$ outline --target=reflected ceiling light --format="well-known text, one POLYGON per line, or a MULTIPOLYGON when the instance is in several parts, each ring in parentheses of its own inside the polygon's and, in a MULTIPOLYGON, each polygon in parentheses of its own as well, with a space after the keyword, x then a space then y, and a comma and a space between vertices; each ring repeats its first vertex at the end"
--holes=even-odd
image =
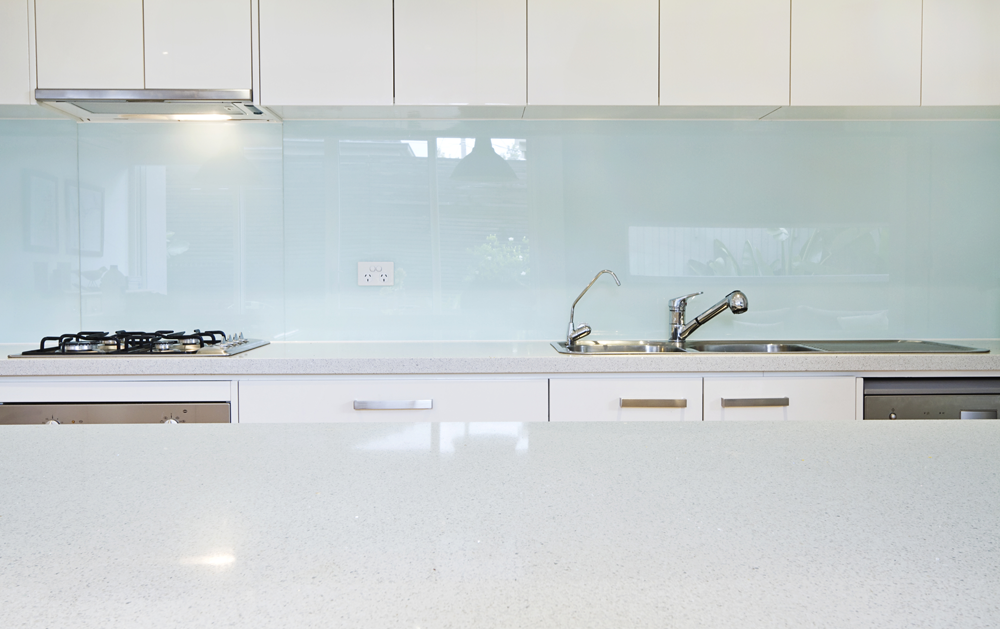
POLYGON ((188 557, 180 559, 180 563, 184 565, 196 565, 219 566, 223 566, 231 564, 235 562, 235 557, 231 554, 219 554, 194 557, 188 557))
POLYGON ((505 159, 494 151, 491 138, 476 138, 472 151, 459 161, 449 178, 460 181, 477 182, 506 182, 518 180, 517 175, 505 159))

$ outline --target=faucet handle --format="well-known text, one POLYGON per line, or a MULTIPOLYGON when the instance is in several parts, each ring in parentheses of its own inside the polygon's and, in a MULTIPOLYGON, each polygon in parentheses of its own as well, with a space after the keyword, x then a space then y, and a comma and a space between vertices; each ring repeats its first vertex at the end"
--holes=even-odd
POLYGON ((696 296, 703 294, 702 292, 697 292, 686 295, 669 299, 669 310, 671 311, 684 312, 687 304, 687 300, 696 296))

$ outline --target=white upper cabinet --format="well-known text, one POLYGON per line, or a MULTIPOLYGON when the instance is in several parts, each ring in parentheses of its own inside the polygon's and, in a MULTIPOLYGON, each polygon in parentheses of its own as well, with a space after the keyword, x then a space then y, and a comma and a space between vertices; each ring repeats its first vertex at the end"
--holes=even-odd
POLYGON ((35 0, 37 84, 41 89, 142 89, 144 85, 143 52, 143 0, 35 0))
POLYGON ((395 104, 420 105, 524 105, 526 101, 526 0, 395 0, 395 104))
POLYGON ((0 0, 0 104, 30 104, 29 44, 28 5, 26 0, 0 0))
POLYGON ((263 105, 392 105, 393 99, 393 0, 260 0, 261 100, 263 105))
POLYGON ((251 2, 246 0, 144 0, 145 88, 150 89, 219 89, 250 88, 252 84, 251 57, 251 2))
POLYGON ((792 0, 791 31, 791 105, 860 106, 915 106, 920 104, 921 26, 921 0, 792 0))
POLYGON ((679 106, 724 106, 785 105, 789 104, 789 64, 790 0, 660 0, 660 104, 679 106))
POLYGON ((924 0, 922 105, 1000 105, 1000 3, 996 0, 924 0))
POLYGON ((528 103, 532 105, 658 105, 658 24, 659 2, 654 0, 529 0, 528 8, 528 103))

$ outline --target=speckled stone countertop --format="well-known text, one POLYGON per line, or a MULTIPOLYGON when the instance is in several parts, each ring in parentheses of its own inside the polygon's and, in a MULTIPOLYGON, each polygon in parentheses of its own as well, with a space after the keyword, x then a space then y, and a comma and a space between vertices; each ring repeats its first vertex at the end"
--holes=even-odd
POLYGON ((0 376, 161 375, 203 375, 222 376, 343 374, 348 375, 404 374, 500 374, 744 372, 986 372, 1000 370, 1000 340, 958 340, 949 342, 991 350, 988 354, 852 354, 821 353, 751 354, 678 354, 630 356, 575 356, 559 354, 545 341, 421 342, 280 342, 231 357, 152 357, 6 359, 12 354, 37 347, 32 345, 0 345, 0 376))
POLYGON ((678 627, 983 628, 1000 626, 999 421, 886 422, 553 424, 418 424, 95 426, 0 426, 0 626, 5 628, 318 627, 678 627))

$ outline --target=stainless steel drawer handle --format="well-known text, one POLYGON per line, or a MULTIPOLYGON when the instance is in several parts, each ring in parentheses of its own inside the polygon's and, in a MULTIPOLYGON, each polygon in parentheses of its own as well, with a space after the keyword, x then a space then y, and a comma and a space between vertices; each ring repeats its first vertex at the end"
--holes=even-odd
POLYGON ((354 410, 426 410, 433 409, 433 399, 425 400, 355 400, 353 404, 354 410))
POLYGON ((781 398, 721 398, 721 404, 723 408, 736 407, 785 407, 789 406, 789 397, 781 398))
POLYGON ((620 408, 687 408, 687 399, 644 399, 620 398, 620 408))

